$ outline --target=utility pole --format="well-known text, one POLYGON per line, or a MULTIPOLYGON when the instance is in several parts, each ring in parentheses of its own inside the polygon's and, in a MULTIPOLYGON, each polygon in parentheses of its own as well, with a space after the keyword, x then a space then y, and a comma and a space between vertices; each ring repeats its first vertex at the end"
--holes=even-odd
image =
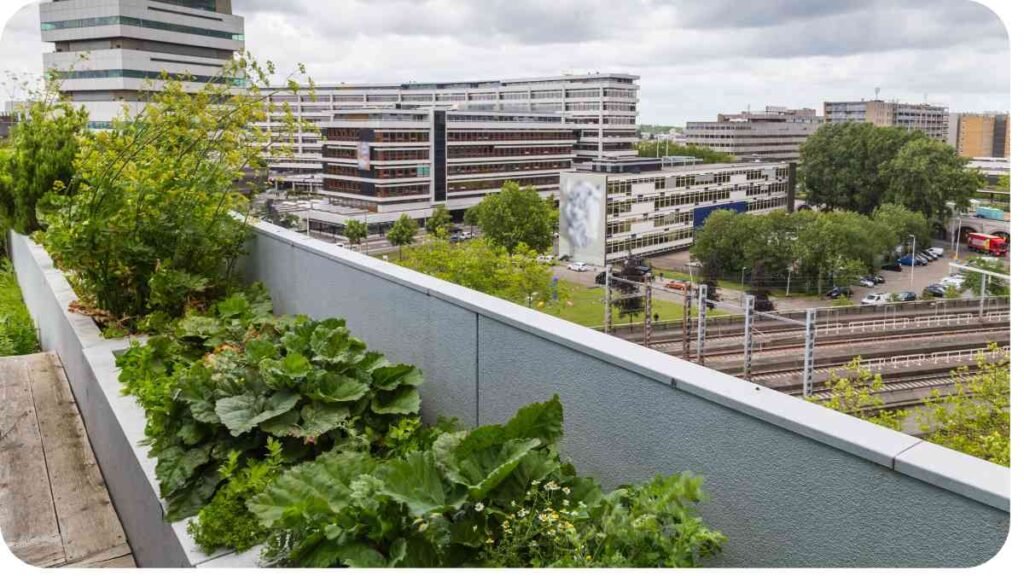
POLYGON ((806 310, 804 363, 803 382, 803 397, 806 398, 810 396, 812 392, 813 381, 813 368, 814 362, 813 355, 816 333, 816 309, 811 308, 806 310))
POLYGON ((744 299, 744 364, 743 371, 744 379, 749 380, 751 375, 752 363, 754 307, 754 296, 750 295, 746 295, 744 299))
POLYGON ((704 345, 706 330, 707 291, 707 285, 702 283, 699 287, 698 298, 698 322, 697 345, 697 362, 702 365, 704 364, 704 345))
POLYGON ((980 295, 979 302, 979 321, 982 320, 984 312, 984 304, 986 292, 988 274, 982 274, 981 283, 980 295))
POLYGON ((911 291, 915 291, 914 286, 914 273, 916 265, 916 236, 910 235, 913 242, 912 247, 912 262, 911 266, 910 287, 911 291))
POLYGON ((788 266, 787 281, 786 296, 788 297, 790 294, 790 286, 791 276, 793 269, 792 264, 789 268, 788 266))
POLYGON ((604 313, 604 332, 610 334, 611 332, 612 317, 611 310, 611 291, 610 287, 611 275, 611 266, 606 264, 605 268, 604 305, 605 303, 604 313))
POLYGON ((644 335, 644 346, 649 348, 651 339, 653 327, 652 320, 652 297, 653 293, 652 288, 652 280, 649 276, 646 280, 644 290, 645 290, 644 335))

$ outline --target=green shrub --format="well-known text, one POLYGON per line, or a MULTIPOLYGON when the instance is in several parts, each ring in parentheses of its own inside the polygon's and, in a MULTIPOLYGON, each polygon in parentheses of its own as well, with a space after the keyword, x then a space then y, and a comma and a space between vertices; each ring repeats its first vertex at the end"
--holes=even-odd
POLYGON ((145 345, 135 344, 117 359, 125 392, 135 396, 147 414, 146 434, 151 456, 156 458, 161 495, 168 502, 167 516, 174 521, 194 514, 211 499, 224 480, 223 466, 235 459, 242 463, 266 457, 267 441, 272 438, 281 444, 283 462, 292 463, 309 459, 340 444, 381 443, 393 422, 418 413, 421 372, 410 366, 390 365, 381 354, 368 351, 362 341, 351 336, 341 320, 313 321, 305 317, 273 317, 264 292, 255 289, 248 294, 236 294, 220 302, 208 313, 191 313, 168 326, 166 334, 151 337, 145 345))
POLYGON ((25 307, 17 280, 10 262, 5 259, 0 259, 0 356, 29 354, 39 350, 34 324, 30 315, 25 307))

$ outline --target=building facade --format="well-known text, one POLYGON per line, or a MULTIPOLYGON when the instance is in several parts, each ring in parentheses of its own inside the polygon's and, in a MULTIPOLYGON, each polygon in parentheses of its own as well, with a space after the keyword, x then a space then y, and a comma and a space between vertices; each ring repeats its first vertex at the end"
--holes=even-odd
MULTIPOLYGON (((366 84, 334 84, 317 86, 315 96, 291 94, 281 87, 269 88, 267 94, 272 102, 288 106, 296 117, 316 126, 333 119, 335 112, 382 107, 457 109, 472 112, 558 114, 579 127, 579 139, 572 145, 574 162, 581 162, 601 157, 632 156, 638 138, 637 125, 638 77, 626 74, 584 74, 549 77, 482 81, 431 83, 366 84)), ((323 145, 318 130, 312 129, 287 141, 281 140, 275 148, 279 153, 267 158, 272 177, 280 188, 296 188, 314 191, 319 187, 320 152, 323 145)), ((280 124, 280 113, 271 115, 263 126, 272 133, 280 124)))
POLYGON ((434 108, 380 108, 334 112, 333 119, 319 123, 322 129, 321 164, 322 186, 318 193, 337 205, 377 213, 389 213, 396 219, 399 213, 411 213, 415 218, 425 215, 441 204, 454 211, 476 205, 485 195, 500 190, 505 181, 514 180, 523 186, 533 186, 545 197, 557 192, 560 172, 572 167, 578 129, 561 114, 522 112, 490 112, 434 108))
POLYGON ((764 111, 729 114, 719 114, 715 122, 688 122, 685 131, 685 142, 733 155, 740 161, 764 160, 769 161, 798 161, 802 143, 823 124, 824 120, 814 109, 790 109, 783 107, 767 107, 764 111))
POLYGON ((957 150, 960 156, 971 158, 1010 158, 1010 119, 1009 114, 992 113, 978 114, 963 113, 958 115, 957 132, 957 150))
POLYGON ((693 243, 694 233, 712 212, 719 209, 758 213, 781 209, 794 210, 796 165, 788 162, 759 162, 728 164, 695 164, 694 159, 667 157, 600 161, 562 173, 560 180, 560 211, 559 256, 599 266, 623 260, 631 255, 644 257, 685 248, 693 243))
POLYGON ((199 91, 206 82, 233 82, 237 80, 223 76, 223 64, 244 47, 244 18, 231 14, 231 0, 55 0, 40 3, 42 41, 54 43, 54 52, 44 54, 45 70, 56 70, 61 82, 61 91, 89 111, 91 128, 106 128, 126 105, 131 113, 139 110, 150 92, 161 89, 161 73, 190 76, 195 82, 184 82, 185 91, 199 91))
POLYGON ((893 101, 872 100, 868 101, 824 102, 824 115, 826 123, 858 122, 866 122, 879 126, 894 126, 914 130, 920 130, 933 139, 943 142, 947 142, 949 130, 949 116, 947 107, 924 104, 915 104, 893 101))

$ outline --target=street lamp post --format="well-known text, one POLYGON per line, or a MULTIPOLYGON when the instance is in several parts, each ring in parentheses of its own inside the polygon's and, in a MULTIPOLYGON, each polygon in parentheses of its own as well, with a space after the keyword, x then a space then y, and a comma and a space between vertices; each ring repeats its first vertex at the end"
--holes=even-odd
POLYGON ((961 238, 962 217, 958 217, 958 224, 956 232, 955 241, 955 260, 959 262, 959 250, 961 238))
POLYGON ((745 290, 744 289, 745 283, 745 265, 741 270, 741 291, 745 290))

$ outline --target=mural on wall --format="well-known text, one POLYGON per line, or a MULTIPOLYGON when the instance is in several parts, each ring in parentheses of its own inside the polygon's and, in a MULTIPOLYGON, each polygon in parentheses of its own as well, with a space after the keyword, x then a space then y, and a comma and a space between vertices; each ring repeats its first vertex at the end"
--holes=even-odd
POLYGON ((604 266, 605 238, 605 179, 601 175, 565 174, 562 178, 560 189, 560 203, 559 256, 568 255, 572 260, 600 266, 604 266))

